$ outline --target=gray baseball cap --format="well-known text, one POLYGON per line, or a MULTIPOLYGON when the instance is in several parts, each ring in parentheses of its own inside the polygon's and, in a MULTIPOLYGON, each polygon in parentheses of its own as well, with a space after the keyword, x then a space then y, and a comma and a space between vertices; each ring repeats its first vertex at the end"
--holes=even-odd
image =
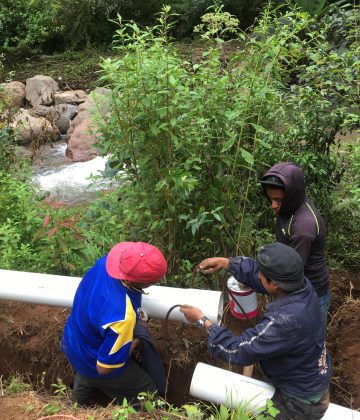
POLYGON ((273 281, 284 291, 292 292, 301 289, 304 284, 304 268, 302 259, 298 253, 293 248, 278 242, 262 246, 258 252, 256 257, 256 261, 259 271, 267 278, 273 281))

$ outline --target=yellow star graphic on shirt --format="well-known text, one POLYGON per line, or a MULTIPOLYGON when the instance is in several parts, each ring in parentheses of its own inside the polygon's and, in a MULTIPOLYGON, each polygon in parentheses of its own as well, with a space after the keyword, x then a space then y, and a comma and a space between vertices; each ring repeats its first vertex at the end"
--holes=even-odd
POLYGON ((133 337, 133 331, 135 326, 136 320, 136 315, 132 305, 131 301, 127 295, 126 298, 126 310, 124 319, 116 321, 101 326, 105 329, 110 327, 114 332, 118 334, 117 338, 109 353, 110 356, 115 353, 119 350, 126 344, 132 341, 133 337))

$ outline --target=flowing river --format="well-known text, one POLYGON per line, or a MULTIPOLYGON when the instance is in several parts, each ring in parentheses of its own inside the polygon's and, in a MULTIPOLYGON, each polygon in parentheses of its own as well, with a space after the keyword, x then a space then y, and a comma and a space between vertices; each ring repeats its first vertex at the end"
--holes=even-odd
POLYGON ((101 178, 101 173, 105 168, 107 157, 97 157, 90 161, 73 163, 67 161, 65 156, 66 146, 66 142, 63 140, 49 145, 45 145, 40 157, 34 165, 34 171, 33 182, 41 191, 49 193, 51 200, 64 203, 71 206, 90 202, 98 196, 100 191, 108 190, 112 188, 111 180, 106 178, 101 178), (91 176, 99 176, 99 179, 91 179, 91 176))

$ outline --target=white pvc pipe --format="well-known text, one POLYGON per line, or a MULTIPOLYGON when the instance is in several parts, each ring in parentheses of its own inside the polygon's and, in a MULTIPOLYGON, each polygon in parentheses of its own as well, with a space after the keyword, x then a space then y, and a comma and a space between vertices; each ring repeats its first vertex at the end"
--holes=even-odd
POLYGON ((0 299, 18 301, 37 304, 42 304, 65 307, 72 307, 74 296, 77 288, 82 278, 79 278, 45 274, 33 273, 5 270, 0 270, 0 299))
POLYGON ((255 413, 259 408, 264 406, 267 399, 272 397, 274 393, 273 386, 261 381, 238 374, 216 367, 202 363, 197 363, 190 386, 190 395, 199 399, 212 402, 218 404, 228 405, 235 408, 240 404, 255 413))
MULTIPOLYGON (((257 413, 261 407, 266 406, 266 400, 272 398, 275 391, 273 386, 264 382, 216 367, 202 363, 198 363, 195 369, 190 386, 190 395, 201 400, 212 402, 216 404, 222 404, 234 408, 241 406, 253 413, 257 413)), ((331 403, 322 420, 360 420, 360 412, 359 412, 331 403)))
MULTIPOLYGON (((72 307, 74 296, 77 288, 82 278, 44 274, 23 272, 6 270, 0 270, 0 299, 65 307, 72 307)), ((218 291, 203 290, 195 289, 185 289, 157 286, 152 286, 144 290, 147 294, 142 296, 142 306, 150 318, 164 319, 169 309, 176 304, 188 304, 201 307, 204 312, 214 323, 219 323, 221 319, 223 308, 223 293, 218 291)), ((169 320, 187 322, 183 315, 177 307, 170 313, 169 320)))
MULTIPOLYGON (((142 300, 142 305, 150 317, 164 319, 169 309, 176 304, 187 304, 193 306, 200 307, 201 309, 211 321, 217 324, 220 323, 223 311, 223 293, 218 291, 194 289, 184 289, 160 286, 152 286, 144 290, 149 295, 143 295, 142 300)), ((169 319, 188 323, 178 307, 171 311, 169 319)))

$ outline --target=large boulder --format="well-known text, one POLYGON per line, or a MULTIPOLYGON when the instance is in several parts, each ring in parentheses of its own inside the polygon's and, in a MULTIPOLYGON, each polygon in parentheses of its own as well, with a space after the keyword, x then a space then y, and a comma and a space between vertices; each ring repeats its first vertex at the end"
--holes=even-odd
POLYGON ((52 115, 54 111, 54 107, 52 106, 38 105, 31 109, 31 115, 35 116, 36 117, 43 117, 47 118, 52 115))
POLYGON ((38 105, 29 111, 32 116, 39 117, 45 117, 51 122, 53 126, 57 127, 61 134, 66 134, 70 126, 71 121, 77 113, 78 109, 78 105, 66 104, 58 104, 60 105, 50 106, 38 105))
POLYGON ((44 105, 46 106, 51 105, 54 101, 54 95, 59 89, 58 85, 55 80, 48 76, 40 75, 36 75, 35 77, 27 79, 26 82, 25 93, 26 91, 26 98, 33 107, 40 105, 44 105))
POLYGON ((59 139, 59 131, 46 118, 40 117, 36 117, 32 116, 28 110, 22 109, 15 115, 11 125, 15 131, 17 136, 18 142, 23 145, 28 144, 34 141, 41 143, 45 143, 47 141, 54 141, 59 139))
POLYGON ((87 117, 77 124, 71 135, 69 139, 68 144, 66 151, 66 156, 71 160, 75 162, 83 162, 91 160, 100 154, 99 153, 95 146, 96 142, 97 133, 91 130, 91 121, 89 117, 87 117))
POLYGON ((97 88, 92 94, 87 97, 86 101, 79 106, 78 113, 72 122, 67 135, 68 144, 66 151, 66 156, 74 162, 82 162, 90 160, 100 154, 96 148, 96 140, 100 133, 92 119, 93 115, 101 110, 101 112, 106 112, 110 90, 103 88, 97 88))
POLYGON ((55 105, 62 104, 78 104, 83 103, 86 99, 86 95, 85 91, 81 90, 74 90, 70 91, 66 91, 59 93, 55 93, 54 97, 55 101, 55 105))
POLYGON ((78 111, 78 106, 65 103, 67 104, 63 104, 55 105, 54 110, 52 121, 55 126, 57 127, 61 134, 66 134, 70 126, 72 120, 76 115, 78 111))
POLYGON ((20 107, 24 106, 25 102, 25 85, 22 83, 18 81, 12 81, 14 82, 6 83, 1 83, 0 85, 4 90, 6 97, 6 98, 5 102, 11 107, 20 107))
POLYGON ((71 125, 68 132, 68 142, 70 139, 70 137, 76 128, 84 119, 88 119, 89 118, 91 114, 93 114, 94 110, 92 102, 90 98, 88 98, 84 103, 79 105, 77 112, 77 114, 73 120, 72 119, 71 125))
POLYGON ((59 105, 55 105, 54 110, 55 114, 56 114, 67 117, 70 120, 74 119, 78 112, 78 108, 80 108, 76 105, 68 104, 57 104, 59 105))

